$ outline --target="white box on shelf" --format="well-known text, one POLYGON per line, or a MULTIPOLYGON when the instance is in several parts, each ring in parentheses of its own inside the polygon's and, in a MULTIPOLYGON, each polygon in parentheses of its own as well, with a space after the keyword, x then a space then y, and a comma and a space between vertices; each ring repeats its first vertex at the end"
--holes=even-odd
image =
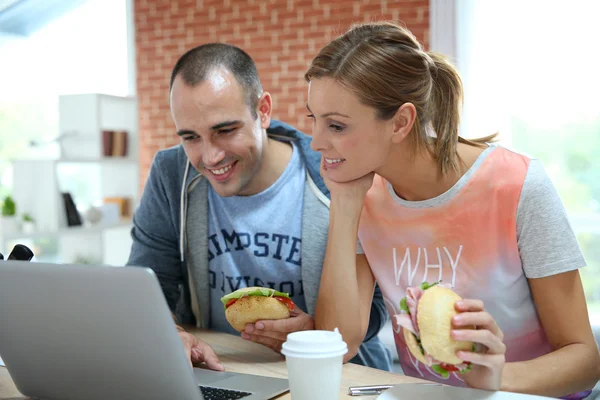
POLYGON ((117 226, 113 228, 102 230, 103 250, 103 264, 115 266, 123 266, 127 263, 133 242, 130 232, 131 232, 132 224, 126 224, 128 225, 117 226))
POLYGON ((93 95, 75 95, 59 96, 59 125, 60 133, 65 136, 60 140, 60 147, 61 157, 68 158, 72 157, 89 158, 97 158, 101 156, 102 142, 101 132, 99 123, 98 102, 97 96, 93 95))
POLYGON ((127 158, 136 159, 138 155, 137 142, 137 101, 135 97, 124 97, 93 93, 91 94, 83 94, 63 95, 59 96, 59 127, 61 135, 65 135, 60 142, 61 159, 99 159, 104 157, 103 130, 127 131, 127 158))
POLYGON ((66 226, 66 215, 64 203, 60 192, 56 170, 56 160, 14 160, 13 164, 13 195, 17 208, 17 213, 20 218, 24 212, 33 216, 37 231, 55 231, 66 226))
POLYGON ((104 250, 102 240, 102 234, 98 231, 82 229, 73 229, 69 231, 62 232, 59 238, 59 252, 61 260, 66 263, 87 264, 97 264, 102 263, 104 250))
POLYGON ((129 207, 131 213, 137 203, 137 199, 139 195, 139 169, 137 163, 133 165, 124 163, 118 163, 104 162, 101 166, 101 190, 104 197, 124 197, 129 198, 129 207))

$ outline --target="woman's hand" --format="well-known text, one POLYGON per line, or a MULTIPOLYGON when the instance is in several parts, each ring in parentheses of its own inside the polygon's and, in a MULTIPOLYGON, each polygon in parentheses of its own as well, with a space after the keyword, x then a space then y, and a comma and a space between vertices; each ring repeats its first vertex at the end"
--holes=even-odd
POLYGON ((343 209, 351 212, 356 211, 361 212, 366 194, 372 185, 374 176, 375 174, 372 172, 357 179, 346 182, 335 182, 327 177, 326 168, 323 161, 321 163, 321 174, 327 187, 330 190, 332 203, 340 202, 343 209))
POLYGON ((465 299, 456 302, 455 307, 459 313, 453 317, 453 324, 457 329, 452 330, 452 336, 455 340, 470 341, 480 345, 484 350, 480 352, 458 351, 457 356, 464 361, 472 363, 472 370, 464 375, 465 382, 472 388, 488 390, 500 390, 503 367, 504 369, 506 347, 503 341, 503 334, 491 315, 485 311, 483 302, 479 300, 465 299), (463 329, 475 326, 477 329, 463 329))

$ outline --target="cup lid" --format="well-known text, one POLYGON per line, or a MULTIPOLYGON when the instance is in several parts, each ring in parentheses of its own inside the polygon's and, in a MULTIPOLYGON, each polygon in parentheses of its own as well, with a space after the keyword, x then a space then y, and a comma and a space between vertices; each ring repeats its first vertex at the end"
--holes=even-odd
POLYGON ((311 330, 294 332, 288 335, 285 343, 283 343, 281 353, 287 356, 293 357, 316 358, 322 358, 338 356, 346 354, 348 351, 347 345, 343 340, 342 336, 336 327, 334 331, 318 330, 311 330))

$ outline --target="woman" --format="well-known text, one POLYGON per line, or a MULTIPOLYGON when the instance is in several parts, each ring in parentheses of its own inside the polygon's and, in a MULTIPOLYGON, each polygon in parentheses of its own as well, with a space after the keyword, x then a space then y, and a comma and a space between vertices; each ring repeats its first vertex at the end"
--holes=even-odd
POLYGON ((410 355, 398 326, 394 321, 395 340, 403 371, 409 375, 454 385, 554 396, 586 397, 600 376, 600 356, 591 330, 578 268, 586 265, 561 202, 539 161, 488 143, 493 137, 470 141, 459 137, 459 110, 462 100, 462 83, 454 67, 440 55, 425 52, 410 31, 391 23, 374 23, 356 26, 324 47, 312 63, 305 77, 309 84, 307 108, 313 121, 313 148, 322 153, 322 173, 331 192, 329 238, 315 318, 317 330, 339 328, 351 350, 346 358, 353 356, 366 332, 371 298, 375 282, 380 285, 392 315, 400 313, 399 302, 409 287, 442 279, 464 298, 454 305, 459 313, 452 321, 456 328, 476 325, 476 330, 458 329, 451 331, 454 339, 478 342, 483 352, 461 351, 456 355, 473 366, 464 376, 454 372, 446 380, 410 355))

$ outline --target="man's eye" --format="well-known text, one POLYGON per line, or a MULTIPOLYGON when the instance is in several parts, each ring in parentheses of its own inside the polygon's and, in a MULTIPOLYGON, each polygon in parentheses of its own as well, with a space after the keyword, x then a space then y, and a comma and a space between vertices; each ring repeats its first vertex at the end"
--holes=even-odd
POLYGON ((197 136, 186 136, 185 138, 184 136, 184 141, 189 142, 194 140, 198 138, 197 136))
POLYGON ((231 129, 226 129, 220 130, 219 129, 218 134, 222 135, 231 133, 236 130, 234 129, 236 128, 229 128, 231 129))
POLYGON ((315 119, 315 118, 314 114, 310 113, 312 114, 308 114, 306 115, 308 118, 315 119))

